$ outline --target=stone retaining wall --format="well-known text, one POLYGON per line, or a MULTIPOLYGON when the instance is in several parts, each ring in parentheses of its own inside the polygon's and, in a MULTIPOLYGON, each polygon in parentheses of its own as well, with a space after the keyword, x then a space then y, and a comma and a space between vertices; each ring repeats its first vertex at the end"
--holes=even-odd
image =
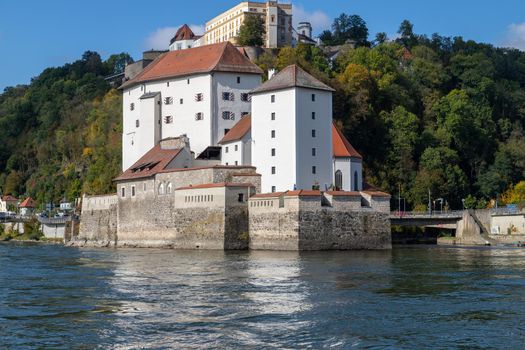
POLYGON ((116 244, 117 236, 117 195, 110 195, 108 196, 84 196, 82 200, 82 213, 79 231, 78 235, 72 235, 71 239, 66 244, 78 246, 112 246, 116 244))

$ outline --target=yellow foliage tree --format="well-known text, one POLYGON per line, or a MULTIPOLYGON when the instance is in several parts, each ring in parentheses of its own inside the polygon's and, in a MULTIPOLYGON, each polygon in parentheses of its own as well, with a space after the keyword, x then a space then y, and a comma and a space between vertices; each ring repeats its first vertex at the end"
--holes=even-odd
POLYGON ((525 204, 525 181, 520 181, 519 183, 514 186, 512 186, 502 195, 502 199, 505 204, 525 204))

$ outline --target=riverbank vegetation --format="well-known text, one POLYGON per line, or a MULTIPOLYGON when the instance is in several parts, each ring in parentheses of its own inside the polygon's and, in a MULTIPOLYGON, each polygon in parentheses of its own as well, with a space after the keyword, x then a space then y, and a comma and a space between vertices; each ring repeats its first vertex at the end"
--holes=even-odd
MULTIPOLYGON (((294 62, 337 90, 334 96, 334 118, 354 146, 364 156, 366 181, 397 196, 400 189, 407 209, 426 206, 429 190, 433 199, 443 198, 453 210, 461 208, 464 200, 471 207, 485 207, 497 198, 509 202, 519 202, 521 197, 511 195, 525 175, 525 53, 515 49, 505 49, 456 37, 450 38, 435 34, 429 37, 416 34, 411 23, 406 20, 401 24, 397 39, 389 39, 383 32, 370 39, 366 23, 358 16, 341 16, 335 20, 332 30, 323 33, 322 37, 330 46, 322 48, 302 44, 263 54, 256 62, 262 69, 274 68, 281 69, 294 62)), ((34 197, 41 204, 50 201, 58 202, 64 195, 70 200, 83 193, 94 194, 108 193, 115 190, 111 180, 120 172, 122 117, 120 92, 110 88, 103 77, 122 70, 124 62, 132 60, 127 54, 114 55, 104 62, 97 53, 87 51, 80 60, 60 67, 47 69, 27 85, 7 88, 0 96, 0 167, 0 188, 2 193, 34 197)))

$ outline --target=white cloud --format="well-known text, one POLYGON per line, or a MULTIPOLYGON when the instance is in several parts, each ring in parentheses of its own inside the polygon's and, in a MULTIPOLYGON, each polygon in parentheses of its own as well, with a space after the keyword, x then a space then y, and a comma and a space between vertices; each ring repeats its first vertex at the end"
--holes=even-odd
POLYGON ((517 24, 513 23, 508 26, 504 40, 501 42, 502 46, 507 47, 511 47, 519 49, 525 52, 525 22, 523 23, 519 23, 517 24))
MULTIPOLYGON (((169 44, 171 39, 175 34, 180 27, 179 25, 175 27, 167 27, 159 28, 154 32, 149 35, 145 41, 145 49, 157 49, 164 50, 168 49, 169 44)), ((190 29, 197 35, 202 35, 205 31, 204 25, 190 25, 190 29)))
POLYGON ((312 12, 305 10, 303 6, 294 4, 293 7, 293 24, 294 28, 297 28, 298 23, 303 21, 310 22, 312 25, 314 33, 318 34, 325 30, 330 28, 332 21, 328 15, 324 12, 320 10, 316 10, 312 12))

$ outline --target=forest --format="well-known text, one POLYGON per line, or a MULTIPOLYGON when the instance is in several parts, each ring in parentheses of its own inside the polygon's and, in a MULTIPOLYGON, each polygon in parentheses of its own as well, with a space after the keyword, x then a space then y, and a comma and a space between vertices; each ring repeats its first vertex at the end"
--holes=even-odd
MULTIPOLYGON (((441 198, 448 208, 455 209, 493 206, 513 203, 523 205, 525 201, 525 79, 525 53, 515 49, 501 48, 456 37, 417 35, 410 21, 402 21, 396 38, 388 38, 385 33, 379 33, 371 40, 365 21, 360 16, 343 14, 334 20, 331 30, 323 32, 320 37, 325 46, 318 47, 302 44, 264 53, 256 62, 264 71, 270 68, 281 69, 290 64, 295 63, 334 88, 334 119, 356 149, 364 156, 365 178, 367 183, 392 194, 392 209, 396 210, 399 195, 407 209, 425 210, 430 196, 434 200, 441 198)), ((0 193, 24 197, 32 195, 40 204, 75 198, 83 194, 102 194, 115 190, 112 181, 120 172, 122 117, 120 91, 110 88, 103 77, 119 72, 132 57, 124 53, 113 55, 103 61, 98 53, 87 51, 79 60, 61 67, 46 69, 29 84, 6 88, 0 98, 0 193)))

